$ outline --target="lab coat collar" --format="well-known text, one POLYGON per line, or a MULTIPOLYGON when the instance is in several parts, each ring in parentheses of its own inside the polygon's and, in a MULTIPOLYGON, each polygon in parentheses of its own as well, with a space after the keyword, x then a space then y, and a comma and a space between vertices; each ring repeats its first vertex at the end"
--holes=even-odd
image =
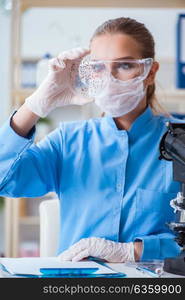
POLYGON ((132 137, 139 137, 139 133, 143 132, 143 130, 147 130, 145 129, 149 127, 145 125, 147 125, 152 120, 155 118, 152 111, 150 107, 148 106, 144 112, 136 118, 136 119, 132 124, 129 130, 128 131, 124 130, 120 130, 118 129, 114 120, 113 117, 107 116, 105 117, 110 125, 115 130, 117 134, 122 135, 126 133, 126 131, 128 135, 132 137))

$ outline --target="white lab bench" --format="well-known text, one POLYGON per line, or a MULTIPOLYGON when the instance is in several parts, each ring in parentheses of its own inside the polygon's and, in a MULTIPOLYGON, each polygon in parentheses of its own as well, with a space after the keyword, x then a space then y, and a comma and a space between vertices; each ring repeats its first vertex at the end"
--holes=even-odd
MULTIPOLYGON (((127 278, 154 278, 154 277, 145 273, 143 273, 135 268, 136 267, 130 266, 126 263, 110 263, 106 265, 108 265, 115 270, 121 272, 125 272, 123 273, 127 274, 127 278)), ((185 276, 182 276, 169 273, 165 272, 159 277, 164 278, 185 278, 185 276)))
MULTIPOLYGON (((132 265, 129 265, 129 263, 107 263, 106 265, 113 269, 113 270, 127 274, 128 275, 124 278, 154 278, 154 277, 146 273, 144 273, 136 269, 137 268, 132 265)), ((185 278, 185 276, 181 276, 165 272, 158 278, 185 278)), ((13 278, 15 277, 4 271, 3 271, 0 266, 0 278, 10 277, 13 278)), ((0 263, 3 263, 3 258, 0 258, 0 263)))

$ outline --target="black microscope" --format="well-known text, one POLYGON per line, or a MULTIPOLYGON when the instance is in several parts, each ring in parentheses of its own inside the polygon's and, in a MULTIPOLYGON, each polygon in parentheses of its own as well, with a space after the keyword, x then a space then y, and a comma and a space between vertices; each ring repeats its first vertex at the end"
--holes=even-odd
POLYGON ((164 261, 164 271, 174 274, 185 275, 185 123, 175 123, 167 122, 167 132, 163 136, 161 140, 159 145, 160 155, 159 159, 164 159, 172 162, 173 166, 173 180, 181 183, 181 191, 177 195, 176 199, 171 199, 170 205, 174 208, 175 214, 175 221, 167 224, 171 230, 175 233, 175 240, 182 249, 180 255, 176 257, 166 258, 164 261))

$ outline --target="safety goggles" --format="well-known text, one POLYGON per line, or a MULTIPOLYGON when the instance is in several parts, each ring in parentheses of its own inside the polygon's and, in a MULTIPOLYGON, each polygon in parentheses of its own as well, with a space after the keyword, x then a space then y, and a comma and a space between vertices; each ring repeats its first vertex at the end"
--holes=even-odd
POLYGON ((79 91, 86 92, 90 89, 94 89, 98 90, 104 88, 105 85, 110 78, 110 77, 114 80, 118 82, 123 85, 127 85, 131 81, 144 80, 150 72, 151 67, 153 63, 153 58, 133 59, 109 60, 92 60, 90 54, 82 59, 75 73, 76 73, 74 84, 75 84, 74 88, 79 91))
POLYGON ((93 79, 105 77, 109 74, 110 74, 115 78, 121 81, 128 81, 128 80, 140 77, 145 77, 147 76, 149 72, 153 62, 152 58, 136 59, 132 59, 110 60, 91 60, 90 56, 82 60, 79 66, 79 73, 80 77, 82 77, 85 82, 89 80, 89 79, 93 79))

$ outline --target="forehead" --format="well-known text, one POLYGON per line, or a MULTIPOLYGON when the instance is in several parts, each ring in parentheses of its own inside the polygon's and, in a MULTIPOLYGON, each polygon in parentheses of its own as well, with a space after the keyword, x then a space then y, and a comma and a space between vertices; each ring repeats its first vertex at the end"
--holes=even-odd
POLYGON ((115 33, 117 34, 103 34, 94 38, 92 41, 90 46, 92 59, 100 60, 103 59, 111 60, 119 58, 128 57, 137 59, 142 58, 141 53, 141 47, 135 39, 128 35, 120 33, 115 33))

